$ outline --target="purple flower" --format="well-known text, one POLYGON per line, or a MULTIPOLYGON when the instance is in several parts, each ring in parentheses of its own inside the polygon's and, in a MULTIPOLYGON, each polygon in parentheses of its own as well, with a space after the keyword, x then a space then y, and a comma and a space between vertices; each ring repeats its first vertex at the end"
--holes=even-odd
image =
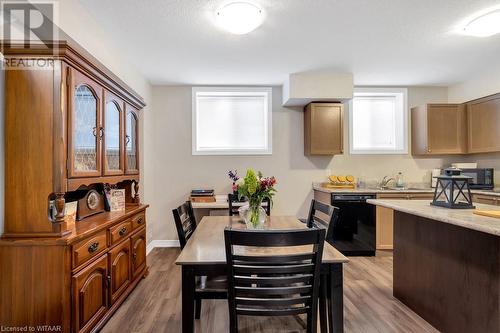
POLYGON ((239 178, 237 174, 237 170, 229 170, 228 175, 230 179, 234 182, 236 182, 239 178))

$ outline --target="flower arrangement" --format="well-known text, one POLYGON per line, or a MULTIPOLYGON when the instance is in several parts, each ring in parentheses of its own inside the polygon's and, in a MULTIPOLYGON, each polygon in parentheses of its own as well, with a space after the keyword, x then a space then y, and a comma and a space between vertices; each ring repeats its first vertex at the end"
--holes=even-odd
POLYGON ((239 179, 239 177, 237 174, 237 170, 229 170, 228 173, 229 178, 233 181, 232 186, 232 190, 234 194, 237 194, 237 187, 236 183, 239 179))
MULTIPOLYGON (((264 177, 260 171, 256 174, 254 170, 248 169, 245 177, 236 179, 235 184, 236 185, 239 199, 243 197, 248 198, 249 204, 249 208, 247 214, 247 223, 249 222, 255 229, 265 218, 265 211, 263 217, 262 214, 263 210, 261 206, 263 200, 268 198, 272 205, 272 198, 277 190, 273 187, 277 184, 275 177, 264 177)), ((235 173, 233 175, 237 177, 235 173)))

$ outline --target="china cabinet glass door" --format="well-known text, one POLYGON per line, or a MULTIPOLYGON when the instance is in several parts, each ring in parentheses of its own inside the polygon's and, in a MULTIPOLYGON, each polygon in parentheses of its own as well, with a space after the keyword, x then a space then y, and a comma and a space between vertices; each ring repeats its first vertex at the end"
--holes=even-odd
POLYGON ((122 115, 123 103, 115 98, 111 97, 107 93, 104 115, 104 175, 110 175, 123 174, 123 156, 122 133, 122 122, 123 124, 122 115))
POLYGON ((126 173, 130 174, 139 173, 138 159, 139 155, 138 150, 138 119, 137 115, 136 110, 131 107, 127 105, 126 121, 125 144, 126 169, 126 173))
POLYGON ((71 116, 71 128, 70 139, 71 143, 69 152, 71 164, 69 170, 69 177, 77 177, 100 176, 101 172, 100 142, 104 131, 100 125, 100 105, 102 93, 102 88, 94 82, 78 72, 73 71, 73 86, 70 118, 71 116))

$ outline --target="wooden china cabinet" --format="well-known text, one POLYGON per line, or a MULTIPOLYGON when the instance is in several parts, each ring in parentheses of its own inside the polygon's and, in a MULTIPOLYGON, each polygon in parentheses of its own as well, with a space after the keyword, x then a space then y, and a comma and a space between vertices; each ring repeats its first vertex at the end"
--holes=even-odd
POLYGON ((143 99, 77 44, 69 39, 47 45, 2 44, 2 50, 8 65, 4 71, 5 121, 5 212, 4 234, 0 240, 0 322, 3 326, 34 327, 48 325, 66 332, 97 332, 147 273, 146 252, 146 205, 139 203, 139 121, 141 110, 145 105, 143 99), (65 205, 92 189, 103 190, 103 184, 125 189, 126 207, 124 211, 115 212, 103 211, 74 222, 65 213, 65 205))

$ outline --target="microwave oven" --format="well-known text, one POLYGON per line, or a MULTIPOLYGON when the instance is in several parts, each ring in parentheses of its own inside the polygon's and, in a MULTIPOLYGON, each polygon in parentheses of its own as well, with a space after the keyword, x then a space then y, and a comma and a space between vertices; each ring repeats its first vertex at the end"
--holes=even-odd
POLYGON ((477 168, 471 169, 463 168, 461 174, 467 176, 471 177, 469 184, 471 189, 494 189, 494 169, 490 168, 477 168))

